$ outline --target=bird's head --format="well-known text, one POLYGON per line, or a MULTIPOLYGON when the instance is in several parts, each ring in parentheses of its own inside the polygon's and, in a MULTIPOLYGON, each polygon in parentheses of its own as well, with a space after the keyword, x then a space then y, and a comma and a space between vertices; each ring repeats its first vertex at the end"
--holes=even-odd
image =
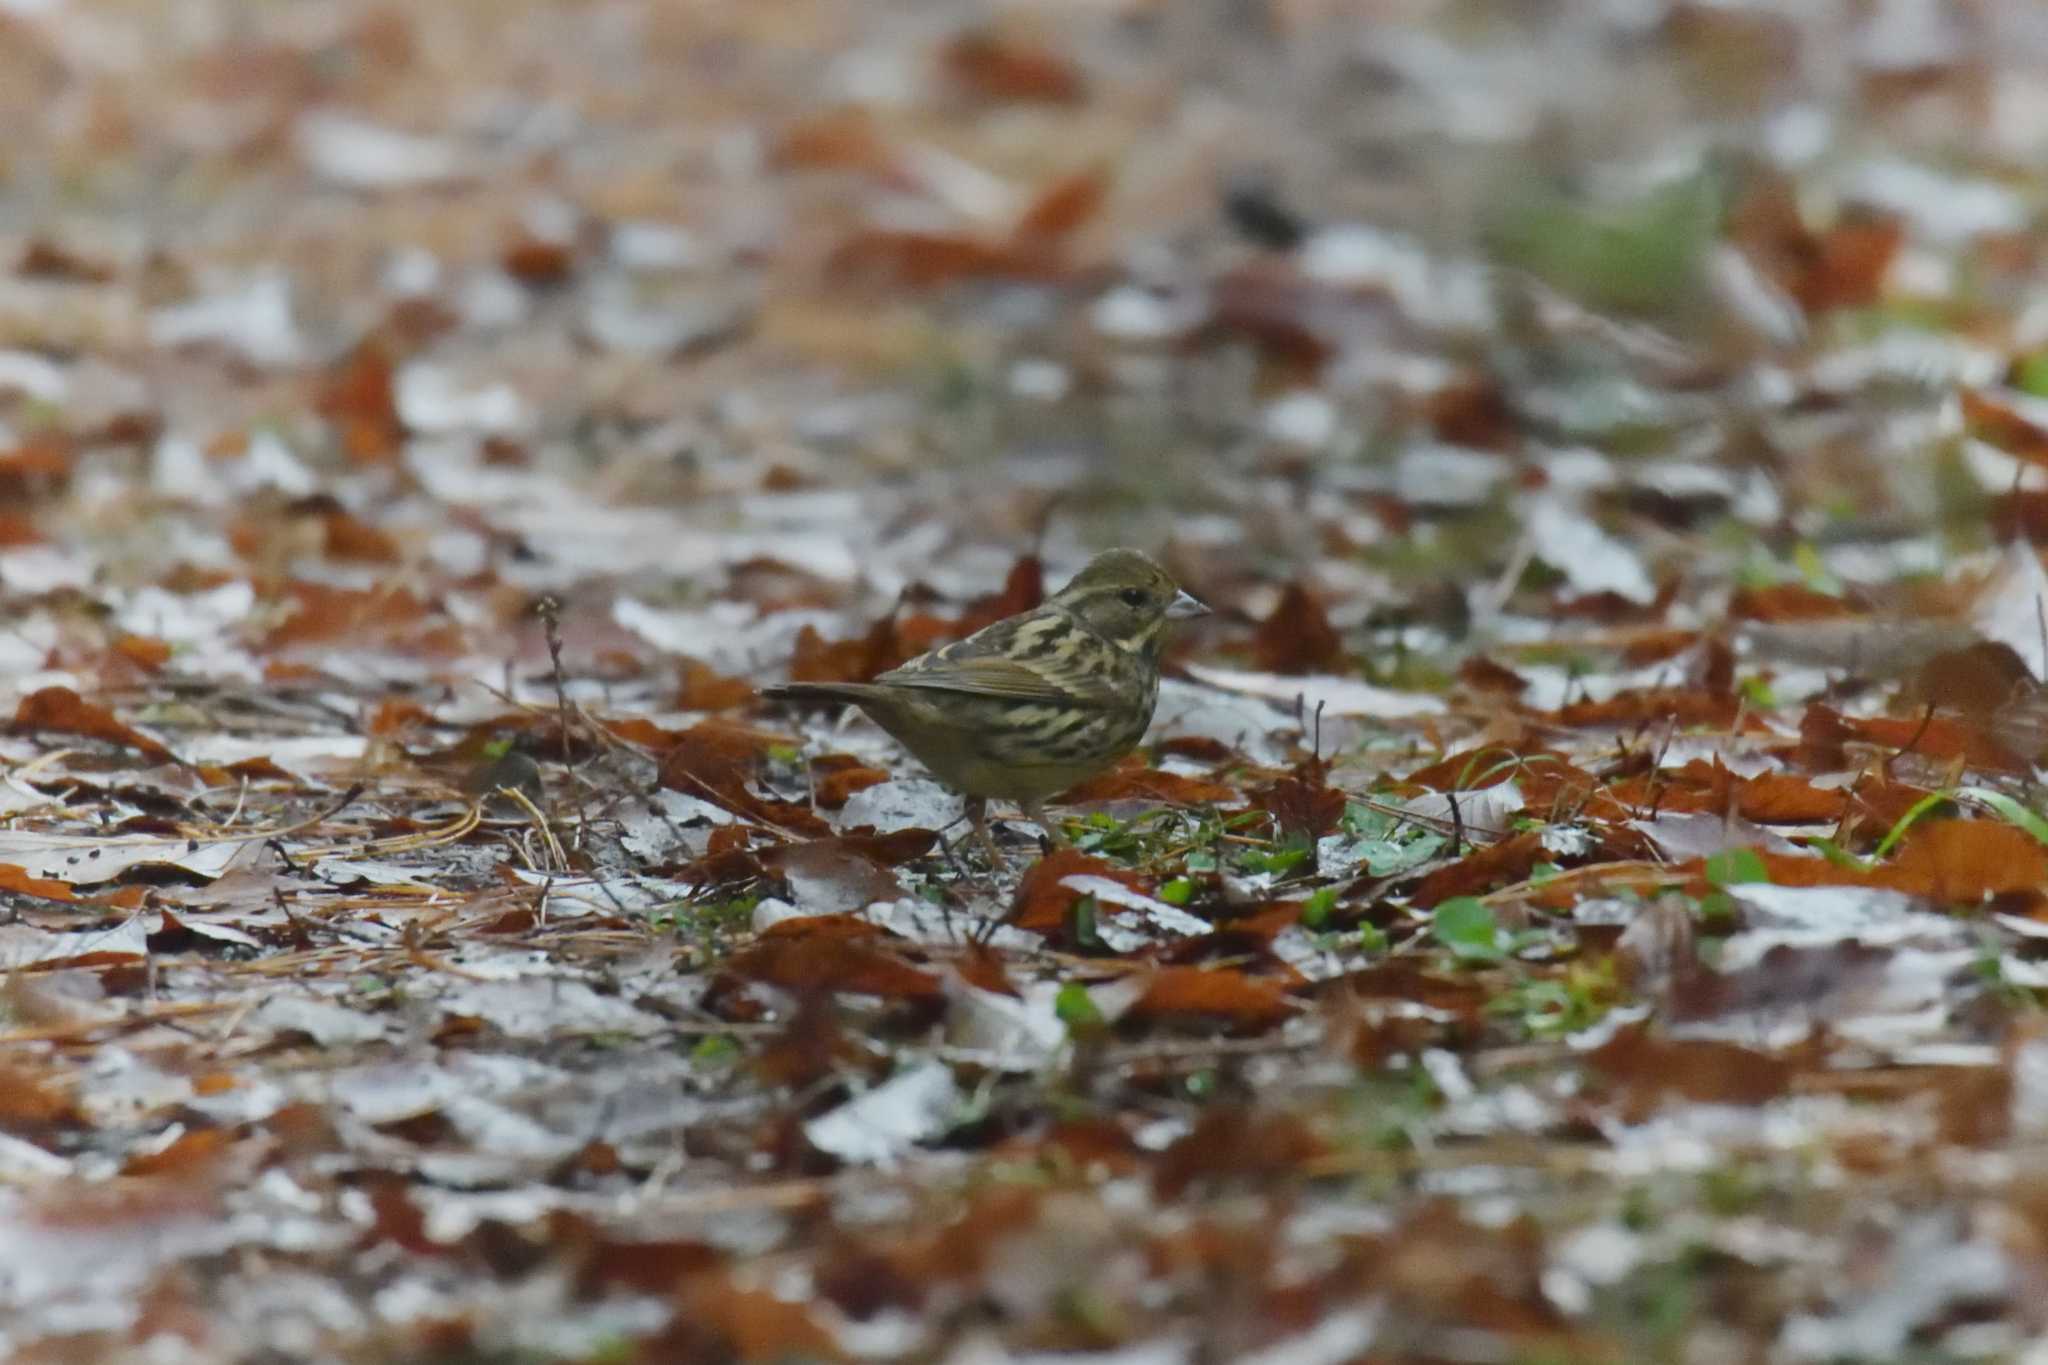
POLYGON ((1072 615, 1097 635, 1134 654, 1156 658, 1164 642, 1167 622, 1207 614, 1210 609, 1180 588, 1166 570, 1142 552, 1129 549, 1112 549, 1098 555, 1065 586, 1050 598, 1048 603, 1072 615))

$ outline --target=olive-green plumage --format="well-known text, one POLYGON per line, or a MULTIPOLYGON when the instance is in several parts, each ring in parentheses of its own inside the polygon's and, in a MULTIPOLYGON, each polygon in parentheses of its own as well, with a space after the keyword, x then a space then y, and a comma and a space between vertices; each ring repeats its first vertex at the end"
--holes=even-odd
POLYGON ((1158 691, 1160 657, 1169 621, 1207 611, 1153 561, 1135 550, 1105 551, 1038 608, 1000 621, 861 684, 795 683, 765 688, 767 698, 850 703, 858 706, 944 782, 969 797, 969 813, 986 842, 983 807, 990 797, 1018 802, 1057 842, 1061 835, 1043 816, 1042 801, 1103 770, 1138 744, 1150 722, 1158 691))

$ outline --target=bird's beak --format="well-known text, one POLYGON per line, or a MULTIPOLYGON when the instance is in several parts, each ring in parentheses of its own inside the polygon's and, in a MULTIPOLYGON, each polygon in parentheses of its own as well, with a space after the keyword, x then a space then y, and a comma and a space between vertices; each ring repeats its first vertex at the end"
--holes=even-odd
POLYGON ((1184 590, 1180 590, 1165 612, 1166 618, 1170 620, 1183 620, 1211 614, 1211 609, 1202 602, 1184 590))

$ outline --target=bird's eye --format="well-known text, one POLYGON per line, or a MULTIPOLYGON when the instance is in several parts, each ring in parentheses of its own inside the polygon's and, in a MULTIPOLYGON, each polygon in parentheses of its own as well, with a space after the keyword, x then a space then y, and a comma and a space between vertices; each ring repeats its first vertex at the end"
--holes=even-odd
POLYGON ((1119 593, 1120 600, 1126 605, 1133 608, 1143 607, 1148 602, 1148 596, 1144 590, 1136 588, 1126 588, 1119 593))

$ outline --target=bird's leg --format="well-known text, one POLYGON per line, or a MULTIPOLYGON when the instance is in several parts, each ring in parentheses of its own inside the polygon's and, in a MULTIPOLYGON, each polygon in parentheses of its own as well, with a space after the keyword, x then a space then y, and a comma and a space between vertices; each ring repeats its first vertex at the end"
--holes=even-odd
POLYGON ((1070 842, 1061 826, 1046 814, 1042 800, 1024 800, 1019 803, 1027 816, 1035 822, 1044 831, 1054 848, 1066 848, 1070 846, 1070 842))
POLYGON ((987 824, 986 811, 987 802, 985 797, 967 797, 966 802, 966 815, 972 824, 975 835, 986 854, 992 871, 999 870, 1003 864, 1000 851, 987 824))

